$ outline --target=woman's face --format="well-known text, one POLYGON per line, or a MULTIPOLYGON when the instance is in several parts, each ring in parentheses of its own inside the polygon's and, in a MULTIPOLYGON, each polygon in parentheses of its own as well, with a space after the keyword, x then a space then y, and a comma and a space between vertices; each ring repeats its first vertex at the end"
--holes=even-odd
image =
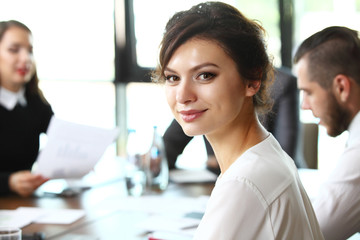
POLYGON ((27 31, 21 28, 17 27, 10 27, 4 34, 2 39, 0 41, 0 82, 2 87, 6 88, 11 91, 18 91, 23 85, 29 81, 35 72, 35 68, 33 54, 32 49, 33 47, 32 42, 32 38, 31 34, 27 31))
POLYGON ((232 129, 233 124, 239 124, 237 120, 243 118, 244 102, 252 102, 252 90, 245 86, 244 82, 239 74, 235 63, 216 42, 196 39, 190 39, 182 45, 175 51, 168 64, 164 69, 166 97, 169 105, 176 119, 180 124, 187 135, 192 136, 212 133, 221 129, 227 128, 232 129))

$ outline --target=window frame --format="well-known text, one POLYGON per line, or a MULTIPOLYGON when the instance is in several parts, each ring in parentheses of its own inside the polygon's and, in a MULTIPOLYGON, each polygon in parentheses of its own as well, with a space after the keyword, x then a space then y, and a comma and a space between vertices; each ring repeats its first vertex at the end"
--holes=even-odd
MULTIPOLYGON (((151 82, 150 72, 154 69, 142 67, 137 64, 136 49, 136 42, 134 18, 134 13, 133 0, 114 0, 115 2, 115 61, 115 83, 146 82, 151 82)), ((278 10, 280 14, 280 19, 279 23, 281 46, 281 59, 282 65, 291 68, 292 64, 293 33, 294 13, 294 5, 293 0, 278 0, 278 10)))

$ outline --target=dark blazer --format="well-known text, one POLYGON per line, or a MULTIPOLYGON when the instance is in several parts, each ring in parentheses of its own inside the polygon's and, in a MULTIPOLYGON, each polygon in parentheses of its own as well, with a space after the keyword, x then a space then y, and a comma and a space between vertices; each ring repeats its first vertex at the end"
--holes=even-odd
POLYGON ((23 107, 18 105, 12 110, 8 110, 1 105, 0 106, 0 159, 2 163, 0 166, 0 195, 10 193, 9 185, 8 183, 10 175, 14 172, 25 170, 30 170, 37 157, 39 149, 39 135, 46 132, 48 126, 51 118, 54 114, 50 105, 42 100, 42 98, 38 95, 31 95, 26 91, 27 106, 23 107))
MULTIPOLYGON (((296 155, 299 129, 299 93, 297 86, 296 78, 288 68, 280 68, 275 70, 275 80, 271 90, 271 95, 274 100, 273 110, 268 113, 259 117, 260 121, 268 131, 272 133, 279 142, 283 149, 294 159, 296 155)), ((173 120, 163 135, 169 167, 170 169, 175 167, 176 159, 183 151, 192 138, 186 135, 176 120, 173 120)), ((208 141, 204 138, 208 155, 214 155, 213 151, 208 141)), ((300 168, 299 164, 295 161, 296 165, 300 168)))

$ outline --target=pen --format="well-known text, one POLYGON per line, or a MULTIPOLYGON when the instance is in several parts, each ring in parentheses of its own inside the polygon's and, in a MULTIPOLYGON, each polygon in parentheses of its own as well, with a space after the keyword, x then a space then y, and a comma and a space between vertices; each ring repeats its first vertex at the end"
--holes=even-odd
POLYGON ((180 230, 185 230, 195 228, 199 227, 198 226, 198 224, 194 225, 192 225, 180 228, 182 229, 180 230))

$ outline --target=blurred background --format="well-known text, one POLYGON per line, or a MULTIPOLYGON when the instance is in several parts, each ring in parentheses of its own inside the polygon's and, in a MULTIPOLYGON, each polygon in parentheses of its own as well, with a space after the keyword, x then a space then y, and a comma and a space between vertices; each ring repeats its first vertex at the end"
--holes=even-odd
MULTIPOLYGON (((172 120, 172 115, 167 105, 161 85, 150 83, 149 72, 156 66, 158 48, 166 22, 175 13, 202 1, 193 0, 15 0, 0 0, 0 21, 13 19, 23 22, 32 30, 34 39, 34 53, 40 80, 40 86, 58 118, 88 125, 110 128, 117 126, 121 129, 120 140, 106 151, 106 156, 124 155, 127 128, 150 130, 156 125, 162 134, 172 120)), ((292 68, 292 56, 300 42, 315 32, 331 25, 340 25, 360 30, 360 0, 229 0, 223 1, 235 6, 248 17, 259 21, 267 31, 268 49, 274 60, 276 66, 286 66, 292 68)), ((318 168, 323 169, 331 168, 345 145, 346 133, 336 138, 327 137, 325 129, 319 127, 318 168)), ((195 137, 180 157, 178 165, 185 168, 202 168, 206 159, 205 147, 201 137, 195 137)), ((299 109, 301 122, 317 122, 309 111, 303 111, 299 109)))

